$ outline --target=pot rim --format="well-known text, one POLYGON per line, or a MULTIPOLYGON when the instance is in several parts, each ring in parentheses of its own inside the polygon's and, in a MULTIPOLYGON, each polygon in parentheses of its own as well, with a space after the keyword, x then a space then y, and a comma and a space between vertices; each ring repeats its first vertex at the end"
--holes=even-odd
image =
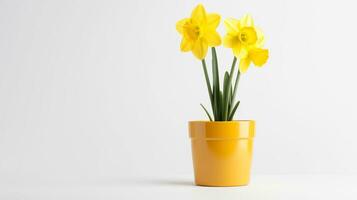
POLYGON ((192 120, 188 122, 191 123, 235 123, 239 122, 237 123, 242 122, 255 122, 255 120, 240 120, 224 121, 216 121, 200 120, 192 120))
POLYGON ((235 120, 233 121, 189 121, 188 125, 189 129, 189 135, 191 139, 219 140, 236 139, 249 139, 254 138, 255 134, 255 120, 235 120))

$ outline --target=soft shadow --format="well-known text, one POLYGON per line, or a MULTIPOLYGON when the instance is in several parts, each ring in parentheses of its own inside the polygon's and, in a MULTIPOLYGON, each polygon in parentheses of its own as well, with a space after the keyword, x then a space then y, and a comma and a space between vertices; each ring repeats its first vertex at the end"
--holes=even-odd
POLYGON ((135 178, 131 179, 125 179, 120 181, 126 185, 139 186, 194 186, 194 184, 193 182, 189 180, 177 179, 164 179, 146 178, 135 178))
POLYGON ((194 186, 194 182, 192 180, 186 179, 164 178, 159 178, 139 177, 127 177, 123 178, 117 178, 99 179, 83 181, 79 182, 82 184, 97 185, 118 186, 132 186, 136 187, 145 186, 194 186))
POLYGON ((146 180, 145 182, 148 184, 154 185, 171 186, 194 186, 194 183, 192 181, 186 180, 172 180, 158 179, 155 179, 151 180, 146 180))

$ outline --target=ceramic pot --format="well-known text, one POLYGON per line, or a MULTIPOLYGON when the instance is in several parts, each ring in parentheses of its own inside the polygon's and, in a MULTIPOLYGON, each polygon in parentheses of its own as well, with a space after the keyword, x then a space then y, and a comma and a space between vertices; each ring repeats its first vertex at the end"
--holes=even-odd
POLYGON ((250 174, 253 145, 253 140, 255 133, 255 121, 249 120, 244 120, 240 121, 224 121, 220 122, 200 121, 189 121, 189 134, 191 139, 193 163, 195 178, 195 184, 205 186, 237 186, 248 185, 250 178, 250 174))

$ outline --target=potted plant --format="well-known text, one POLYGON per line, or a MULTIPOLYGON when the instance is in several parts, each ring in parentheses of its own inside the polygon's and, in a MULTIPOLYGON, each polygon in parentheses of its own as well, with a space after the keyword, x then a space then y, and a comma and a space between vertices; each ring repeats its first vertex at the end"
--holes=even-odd
POLYGON ((267 62, 269 53, 268 50, 263 48, 264 40, 264 35, 255 25, 251 16, 247 15, 238 20, 232 18, 224 20, 224 24, 227 32, 223 39, 223 45, 228 48, 231 48, 233 53, 233 60, 230 70, 225 72, 223 82, 220 83, 217 55, 215 47, 219 46, 222 42, 220 36, 216 30, 220 23, 221 15, 214 13, 206 13, 205 8, 201 4, 194 8, 190 17, 177 21, 176 28, 182 37, 180 48, 183 52, 192 52, 195 57, 201 61, 208 91, 212 114, 201 103, 201 106, 208 117, 210 121, 189 121, 189 133, 191 140, 194 171, 196 185, 213 186, 235 186, 246 185, 249 183, 253 143, 253 138, 255 134, 255 120, 233 120, 240 102, 235 99, 237 92, 237 88, 240 78, 247 70, 251 64, 260 67, 267 62), (211 47, 212 59, 212 83, 210 80, 205 59, 209 47, 211 47), (239 67, 236 66, 239 59, 239 67))

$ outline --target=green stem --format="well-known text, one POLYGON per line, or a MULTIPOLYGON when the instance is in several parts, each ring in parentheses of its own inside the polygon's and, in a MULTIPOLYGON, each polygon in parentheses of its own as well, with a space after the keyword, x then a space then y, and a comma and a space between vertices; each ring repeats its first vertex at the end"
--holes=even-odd
POLYGON ((213 97, 212 90, 208 74, 205 60, 204 58, 202 61, 202 64, 204 72, 206 82, 207 86, 210 99, 211 103, 211 106, 213 110, 213 97))
MULTIPOLYGON (((232 104, 233 104, 235 100, 235 98, 237 91, 238 85, 240 78, 240 74, 241 74, 239 70, 238 71, 235 83, 232 98, 231 96, 232 104)), ((231 106, 231 110, 230 113, 232 111, 232 107, 231 106)))
POLYGON ((216 51, 214 46, 211 48, 212 56, 212 77, 213 81, 212 83, 213 107, 213 113, 215 120, 218 120, 219 118, 219 108, 218 110, 219 98, 220 87, 219 80, 219 74, 217 56, 216 51))
MULTIPOLYGON (((230 75, 231 78, 234 72, 234 70, 237 60, 237 59, 238 58, 234 57, 233 62, 231 68, 230 75)), ((232 81, 232 77, 231 79, 230 77, 230 83, 232 81)))
POLYGON ((237 60, 236 56, 235 58, 234 56, 233 62, 231 68, 230 74, 229 75, 229 79, 227 84, 228 86, 227 90, 226 97, 224 104, 224 119, 227 120, 229 116, 228 107, 228 103, 231 97, 230 96, 230 88, 232 81, 234 71, 237 60))

